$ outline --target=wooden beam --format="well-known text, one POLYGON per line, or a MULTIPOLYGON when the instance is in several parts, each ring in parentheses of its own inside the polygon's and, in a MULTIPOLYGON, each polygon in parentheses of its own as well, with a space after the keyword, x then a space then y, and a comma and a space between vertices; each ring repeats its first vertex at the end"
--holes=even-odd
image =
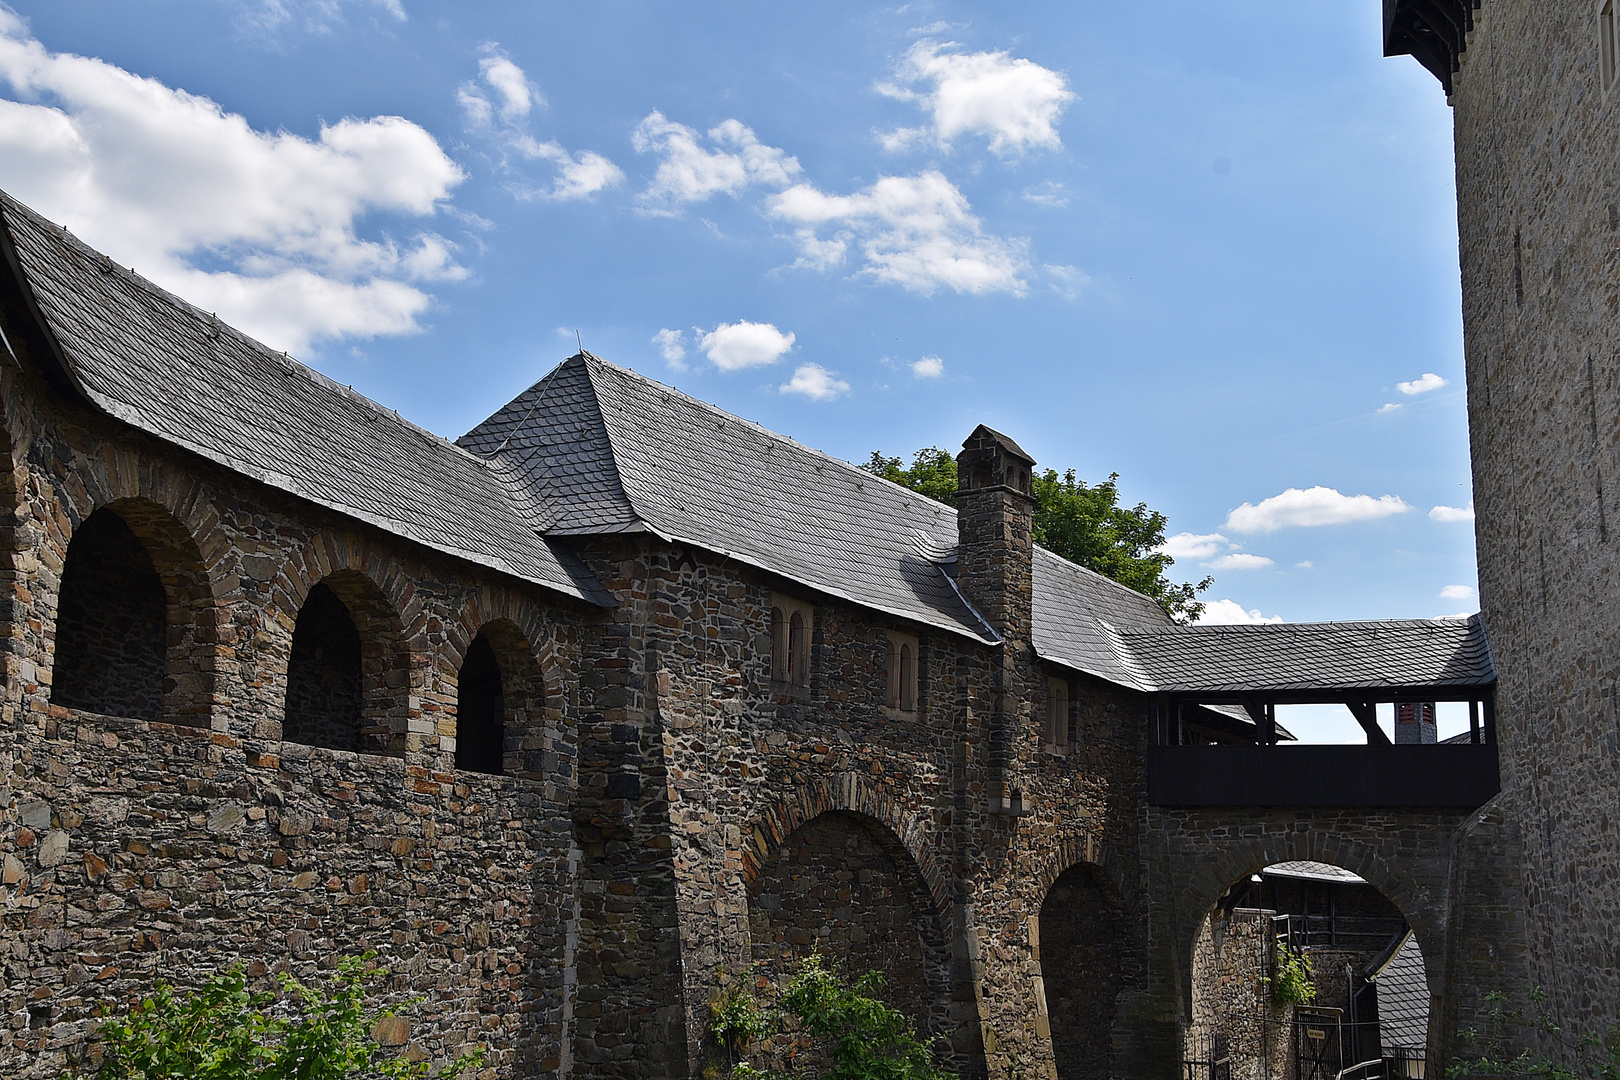
POLYGON ((1391 745, 1391 741, 1378 724, 1376 716, 1376 705, 1370 701, 1346 702, 1346 706, 1366 733, 1368 738, 1368 745, 1391 745))

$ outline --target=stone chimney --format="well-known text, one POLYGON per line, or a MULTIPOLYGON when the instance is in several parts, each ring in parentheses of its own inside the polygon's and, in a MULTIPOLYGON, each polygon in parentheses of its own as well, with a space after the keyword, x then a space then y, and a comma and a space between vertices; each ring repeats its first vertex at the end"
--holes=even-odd
POLYGON ((1008 437, 980 424, 966 440, 958 457, 957 511, 959 532, 957 582, 963 593, 1008 645, 1026 649, 1031 637, 1031 600, 1033 499, 1031 481, 1034 460, 1008 437))

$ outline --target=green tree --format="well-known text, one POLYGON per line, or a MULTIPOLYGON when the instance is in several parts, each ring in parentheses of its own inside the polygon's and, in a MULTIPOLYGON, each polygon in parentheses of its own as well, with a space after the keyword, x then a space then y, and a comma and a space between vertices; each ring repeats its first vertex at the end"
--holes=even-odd
MULTIPOLYGON (((1176 620, 1187 623, 1197 618, 1205 606, 1196 597, 1213 583, 1209 576, 1195 583, 1171 581, 1166 572, 1175 559, 1157 550, 1164 542, 1168 519, 1142 502, 1130 507, 1120 505, 1116 473, 1095 486, 1077 479, 1075 470, 1048 469, 1035 474, 1032 483, 1035 502, 1034 541, 1061 556, 1150 597, 1176 620)), ((860 468, 951 506, 956 505, 957 475, 955 457, 938 447, 918 449, 908 467, 903 459, 875 452, 860 468)))
POLYGON ((789 1080, 812 1075, 818 1080, 957 1080, 956 1075, 939 1067, 940 1037, 920 1038, 910 1018, 880 1000, 884 975, 874 970, 849 983, 828 967, 818 953, 805 959, 797 974, 776 994, 780 1011, 763 1008, 749 992, 735 986, 710 1002, 709 1034, 726 1054, 725 1069, 737 1080, 789 1080), (814 1062, 788 1072, 755 1066, 744 1057, 752 1049, 769 1050, 768 1040, 791 1032, 782 1026, 783 1017, 793 1017, 793 1028, 809 1037, 819 1052, 803 1056, 803 1061, 814 1062))
POLYGON ((386 969, 372 967, 370 955, 340 959, 328 990, 304 984, 289 976, 281 977, 281 993, 251 990, 239 965, 215 975, 201 989, 183 993, 164 983, 122 1016, 105 1021, 98 1034, 104 1053, 99 1077, 108 1080, 356 1080, 379 1077, 395 1080, 422 1080, 431 1074, 450 1080, 482 1062, 482 1047, 465 1054, 433 1074, 431 1063, 384 1050, 377 1033, 390 1028, 392 1037, 408 1030, 392 1008, 368 1009, 365 1002, 369 985, 386 979, 386 969))

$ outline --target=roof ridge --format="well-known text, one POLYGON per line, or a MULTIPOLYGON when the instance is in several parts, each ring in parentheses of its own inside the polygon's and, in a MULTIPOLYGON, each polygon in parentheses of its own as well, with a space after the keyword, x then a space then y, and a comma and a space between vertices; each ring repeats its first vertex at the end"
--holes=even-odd
POLYGON ((1287 621, 1279 622, 1251 623, 1178 624, 1160 627, 1129 627, 1120 631, 1126 634, 1152 634, 1183 631, 1260 633, 1277 632, 1303 628, 1323 628, 1332 627, 1348 629, 1375 627, 1404 628, 1427 627, 1433 629, 1448 623, 1460 624, 1471 622, 1479 617, 1475 615, 1465 619, 1435 618, 1399 618, 1352 620, 1287 621))

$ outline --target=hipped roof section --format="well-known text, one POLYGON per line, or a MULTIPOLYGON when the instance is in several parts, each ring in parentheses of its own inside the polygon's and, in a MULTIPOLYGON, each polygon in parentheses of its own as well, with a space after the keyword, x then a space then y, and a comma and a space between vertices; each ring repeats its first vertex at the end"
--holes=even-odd
MULTIPOLYGON (((551 536, 643 531, 719 553, 830 595, 899 617, 987 642, 997 639, 954 585, 957 525, 955 510, 624 368, 583 353, 570 359, 458 441, 481 455, 491 455, 528 480, 534 503, 548 507, 546 529, 551 536)), ((1169 626, 1169 620, 1152 600, 1037 547, 1034 568, 1035 648, 1042 657, 1129 686, 1097 620, 1100 614, 1122 625, 1169 626)))
POLYGON ((492 464, 400 418, 397 414, 253 340, 106 258, 14 200, 0 192, 0 271, 21 288, 10 306, 35 316, 57 382, 65 382, 98 409, 147 433, 270 486, 446 554, 597 604, 612 604, 610 596, 576 557, 539 534, 520 485, 492 464))

